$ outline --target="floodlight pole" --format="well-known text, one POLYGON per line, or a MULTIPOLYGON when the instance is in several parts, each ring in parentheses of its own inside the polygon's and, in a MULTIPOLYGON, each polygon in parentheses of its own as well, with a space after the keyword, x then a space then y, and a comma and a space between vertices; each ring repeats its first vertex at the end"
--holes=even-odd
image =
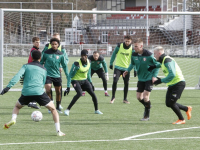
POLYGON ((3 34, 4 29, 3 31, 4 27, 4 12, 1 8, 0 10, 0 93, 3 89, 3 60, 4 46, 4 38, 3 40, 4 34, 3 36, 4 32, 3 34))

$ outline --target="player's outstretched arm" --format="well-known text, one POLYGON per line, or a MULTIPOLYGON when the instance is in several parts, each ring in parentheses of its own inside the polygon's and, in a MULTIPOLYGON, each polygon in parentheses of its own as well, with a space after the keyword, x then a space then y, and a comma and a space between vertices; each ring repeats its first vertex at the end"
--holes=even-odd
POLYGON ((8 92, 10 88, 8 87, 7 87, 3 89, 1 93, 1 95, 2 95, 8 92))

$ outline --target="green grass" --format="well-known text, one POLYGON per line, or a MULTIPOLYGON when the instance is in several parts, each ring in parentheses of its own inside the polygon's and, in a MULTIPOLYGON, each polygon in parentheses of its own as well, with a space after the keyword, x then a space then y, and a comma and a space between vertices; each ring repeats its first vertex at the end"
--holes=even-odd
MULTIPOLYGON (((178 102, 184 105, 191 105, 193 108, 191 120, 188 121, 185 112, 182 113, 186 120, 186 124, 182 125, 172 125, 171 123, 178 119, 171 109, 165 106, 165 98, 166 90, 153 90, 150 97, 152 105, 150 121, 144 122, 138 121, 142 118, 144 109, 142 105, 136 100, 136 91, 129 91, 128 95, 128 99, 132 104, 122 104, 123 95, 123 91, 116 91, 116 100, 114 104, 109 104, 110 98, 108 97, 104 97, 104 91, 95 91, 98 98, 99 108, 104 114, 102 115, 98 115, 94 114, 94 107, 90 96, 89 96, 87 92, 85 97, 81 97, 72 108, 70 112, 70 116, 65 116, 60 113, 61 130, 67 135, 63 137, 56 137, 55 129, 51 114, 48 114, 47 110, 44 106, 40 110, 43 114, 43 119, 39 122, 32 122, 30 115, 35 110, 27 107, 22 108, 18 116, 16 124, 7 130, 0 129, 0 149, 46 149, 53 150, 57 149, 94 150, 101 150, 105 149, 109 150, 113 149, 117 150, 126 149, 130 150, 135 149, 141 150, 146 149, 152 150, 169 149, 199 149, 200 136, 199 135, 200 128, 199 123, 199 109, 200 105, 199 100, 199 90, 185 90, 181 98, 178 102), (118 140, 129 137, 153 132, 169 130, 173 130, 174 129, 182 129, 184 130, 146 135, 130 140, 118 140), (195 129, 183 129, 183 128, 199 127, 195 129), (40 143, 33 143, 35 142, 42 142, 40 143), (14 143, 12 144, 5 144, 7 143, 14 143), (56 141, 59 143, 54 143, 56 141)), ((9 92, 2 96, 1 95, 0 116, 0 124, 2 125, 10 120, 13 107, 20 95, 20 92, 9 92)), ((63 97, 62 106, 66 108, 75 94, 72 90, 67 97, 63 97)))
MULTIPOLYGON (((189 87, 196 87, 194 86, 198 83, 200 72, 199 63, 200 65, 200 59, 196 58, 173 58, 176 60, 182 71, 186 81, 186 86, 189 87)), ((7 85, 14 75, 18 72, 22 65, 27 63, 28 58, 26 57, 4 57, 4 74, 3 72, 4 77, 3 79, 4 83, 4 87, 7 85)), ((108 88, 111 88, 113 79, 113 70, 109 69, 110 59, 110 57, 105 57, 105 61, 106 60, 109 73, 109 77, 110 79, 108 82, 108 88)), ((92 79, 92 80, 96 88, 102 88, 102 85, 98 78, 96 74, 95 73, 92 79), (98 83, 98 84, 95 83, 99 82, 98 83)), ((130 86, 128 86, 133 88, 136 87, 137 80, 138 79, 133 77, 133 72, 132 70, 130 81, 130 86)), ((70 57, 69 60, 68 68, 70 72, 70 70, 73 62, 79 58, 77 57, 70 57)), ((63 87, 65 87, 67 83, 66 79, 65 78, 64 72, 62 73, 63 79, 63 87)), ((121 88, 123 87, 123 81, 121 78, 119 81, 118 87, 121 88)), ((18 83, 12 88, 21 88, 22 86, 18 83)), ((164 77, 164 75, 160 68, 159 76, 164 77)), ((162 84, 157 87, 165 87, 165 84, 162 84)))
MULTIPOLYGON (((178 102, 185 105, 191 105, 193 108, 191 120, 187 121, 185 125, 172 125, 171 123, 178 119, 171 109, 165 106, 165 98, 166 90, 153 90, 150 97, 152 104, 151 115, 150 121, 146 122, 138 121, 142 118, 144 109, 142 105, 136 100, 136 91, 129 91, 128 96, 128 100, 132 103, 129 105, 122 103, 123 97, 123 92, 118 90, 116 93, 116 100, 114 104, 109 104, 110 97, 104 97, 104 91, 95 91, 99 104, 99 109, 105 114, 101 115, 94 114, 94 107, 90 96, 86 93, 86 97, 81 97, 72 108, 68 117, 60 113, 61 130, 67 135, 64 137, 58 137, 56 136, 54 124, 51 116, 44 107, 40 110, 43 114, 43 118, 41 122, 32 122, 30 115, 35 110, 27 107, 23 108, 18 116, 16 125, 7 130, 0 129, 0 149, 47 149, 51 150, 58 149, 77 149, 91 150, 96 149, 101 150, 105 149, 109 150, 113 149, 117 150, 126 149, 130 150, 135 149, 141 150, 146 149, 158 149, 199 149, 200 136, 199 136, 199 102, 199 90, 185 90, 181 98, 178 102), (130 140, 118 140, 137 135, 166 130, 170 130, 171 132, 167 132, 141 136, 130 140), (179 131, 172 131, 174 129, 184 129, 179 131), (187 130, 182 128, 191 128, 187 130), (193 129, 191 127, 198 127, 193 129), (14 143, 12 144, 5 144, 7 143, 14 143)), ((200 72, 198 64, 200 64, 199 59, 193 58, 175 58, 182 70, 188 87, 193 87, 198 83, 200 72)), ((20 96, 20 92, 9 92, 2 96, 1 95, 0 116, 0 123, 2 126, 11 119, 11 113, 15 103, 20 96)), ((4 57, 4 88, 10 80, 27 61, 27 57, 4 57)), ((62 106, 67 107, 76 93, 72 90, 69 95, 63 98, 62 102, 62 106)), ((95 74, 92 79, 93 83, 96 88, 102 88, 102 82, 95 74)), ((130 87, 136 88, 137 78, 134 78, 132 72, 130 80, 130 87)), ((111 88, 112 84, 112 78, 113 70, 108 69, 110 79, 108 82, 108 88, 111 88)), ((79 57, 70 57, 69 68, 70 70, 72 63, 79 57)), ((118 84, 119 89, 123 87, 123 81, 120 77, 118 84)), ((63 76, 63 88, 66 88, 66 81, 64 73, 63 76)), ((18 82, 13 88, 13 89, 22 87, 18 82)), ((110 57, 105 57, 108 66, 109 66, 110 57)), ((160 70, 159 76, 163 76, 163 74, 160 70)), ((162 83, 159 87, 166 87, 162 83)), ((187 119, 185 112, 183 112, 185 119, 187 119)), ((108 92, 111 96, 111 91, 108 92)))

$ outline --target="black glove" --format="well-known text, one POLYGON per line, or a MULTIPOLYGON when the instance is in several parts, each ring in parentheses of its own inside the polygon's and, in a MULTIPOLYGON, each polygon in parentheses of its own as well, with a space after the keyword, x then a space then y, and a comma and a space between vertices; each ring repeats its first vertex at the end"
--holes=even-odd
POLYGON ((154 83, 154 85, 158 86, 157 85, 162 83, 161 80, 161 78, 157 77, 158 81, 157 79, 154 83))
POLYGON ((90 83, 92 87, 93 91, 95 91, 95 89, 91 81, 90 83))
POLYGON ((7 87, 3 89, 1 93, 1 95, 2 95, 8 92, 10 88, 8 87, 7 87))
POLYGON ((134 70, 134 77, 138 76, 137 75, 137 71, 134 70))
POLYGON ((24 80, 23 76, 20 80, 20 84, 23 85, 24 80))
POLYGON ((157 67, 155 66, 157 65, 149 65, 148 71, 150 71, 150 72, 157 67))
POLYGON ((66 96, 66 93, 68 95, 70 91, 70 87, 66 87, 68 88, 64 91, 64 96, 66 96))
POLYGON ((110 65, 109 68, 113 70, 113 65, 110 65))

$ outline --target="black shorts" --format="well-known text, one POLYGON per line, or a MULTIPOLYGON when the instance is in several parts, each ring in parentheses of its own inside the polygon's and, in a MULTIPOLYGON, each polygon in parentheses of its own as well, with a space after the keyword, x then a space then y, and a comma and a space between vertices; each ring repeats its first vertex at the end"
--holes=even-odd
POLYGON ((123 74, 125 71, 120 70, 115 68, 114 71, 113 78, 114 76, 113 81, 116 82, 118 81, 120 76, 122 75, 122 77, 125 83, 128 83, 129 81, 130 75, 129 71, 128 73, 125 77, 124 79, 123 74))
POLYGON ((153 88, 152 80, 150 80, 145 82, 139 81, 138 80, 137 87, 137 92, 141 93, 145 91, 143 90, 149 91, 147 92, 151 92, 151 91, 153 88))
POLYGON ((45 93, 41 94, 43 95, 37 95, 27 96, 21 95, 21 96, 18 100, 18 102, 22 105, 28 105, 30 102, 35 101, 41 106, 45 106, 51 101, 47 94, 45 93))
POLYGON ((180 81, 182 82, 179 82, 176 84, 172 86, 169 86, 166 94, 166 99, 171 99, 172 97, 178 99, 180 98, 185 87, 186 86, 185 81, 180 81))
POLYGON ((57 78, 55 78, 47 76, 46 79, 45 85, 46 84, 52 84, 52 82, 54 86, 61 86, 62 85, 62 81, 61 77, 57 78))
POLYGON ((105 74, 103 68, 99 68, 101 69, 95 70, 91 69, 91 75, 92 77, 95 72, 97 74, 99 78, 101 78, 105 77, 105 74))
POLYGON ((89 81, 87 80, 77 81, 79 80, 73 80, 71 83, 75 90, 76 91, 82 90, 83 91, 88 91, 88 89, 92 89, 92 87, 89 81))

